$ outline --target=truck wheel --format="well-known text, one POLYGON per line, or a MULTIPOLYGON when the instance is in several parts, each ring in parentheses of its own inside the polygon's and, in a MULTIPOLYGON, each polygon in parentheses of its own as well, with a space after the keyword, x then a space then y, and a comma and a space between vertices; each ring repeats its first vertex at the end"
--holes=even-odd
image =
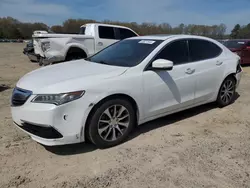
POLYGON ((66 61, 70 61, 75 60, 86 58, 86 55, 83 55, 78 53, 75 53, 71 54, 66 57, 66 61))
POLYGON ((87 57, 86 53, 82 50, 79 48, 77 48, 73 47, 75 48, 70 48, 67 54, 65 61, 69 61, 74 60, 82 59, 87 57))

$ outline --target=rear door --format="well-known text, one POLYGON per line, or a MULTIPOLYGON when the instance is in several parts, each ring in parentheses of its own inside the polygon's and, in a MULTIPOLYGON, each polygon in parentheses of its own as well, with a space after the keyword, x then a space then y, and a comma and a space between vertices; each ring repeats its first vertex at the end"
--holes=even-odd
POLYGON ((115 36, 115 31, 114 27, 108 26, 100 26, 102 25, 98 26, 98 34, 99 38, 97 38, 95 42, 96 44, 96 52, 98 52, 103 49, 114 43, 118 41, 115 36))
POLYGON ((195 81, 196 79, 195 88, 195 103, 198 103, 207 101, 211 99, 217 91, 218 85, 219 87, 221 83, 223 78, 225 65, 224 60, 225 58, 221 48, 214 43, 211 42, 206 40, 196 39, 189 39, 188 41, 189 47, 190 61, 195 64, 195 71, 196 69, 195 77, 196 75, 195 81))

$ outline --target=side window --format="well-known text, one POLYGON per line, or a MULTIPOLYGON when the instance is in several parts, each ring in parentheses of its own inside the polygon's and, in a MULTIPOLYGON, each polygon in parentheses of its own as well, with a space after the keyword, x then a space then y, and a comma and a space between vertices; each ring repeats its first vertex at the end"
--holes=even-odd
POLYGON ((248 42, 247 45, 247 47, 250 47, 250 42, 248 42))
POLYGON ((189 40, 189 49, 191 61, 197 61, 209 59, 214 58, 220 55, 222 51, 222 49, 215 44, 211 42, 204 40, 192 39, 194 40, 189 40))
POLYGON ((173 42, 168 45, 157 55, 156 59, 164 59, 172 61, 174 64, 175 65, 186 63, 189 61, 188 54, 187 41, 185 40, 181 40, 173 42))
POLYGON ((120 35, 119 38, 121 40, 132 37, 136 36, 137 35, 133 32, 127 29, 121 28, 117 28, 118 31, 120 35))
POLYGON ((115 39, 115 34, 114 29, 113 27, 99 26, 98 28, 99 34, 99 38, 106 39, 115 39))

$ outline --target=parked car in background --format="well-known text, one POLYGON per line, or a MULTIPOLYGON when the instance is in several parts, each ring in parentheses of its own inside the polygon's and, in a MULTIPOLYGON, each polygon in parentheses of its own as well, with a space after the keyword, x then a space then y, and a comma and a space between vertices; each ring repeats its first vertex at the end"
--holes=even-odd
POLYGON ((223 44, 227 41, 229 40, 227 39, 222 39, 220 40, 216 40, 219 42, 223 44))
POLYGON ((83 25, 80 29, 80 34, 50 34, 52 33, 44 34, 33 34, 35 53, 40 61, 40 65, 46 65, 66 61, 85 58, 94 54, 98 52, 104 48, 120 40, 131 37, 138 36, 137 33, 126 27, 120 26, 95 23, 83 25))
POLYGON ((224 43, 224 45, 239 56, 240 56, 241 60, 241 64, 250 64, 250 39, 236 39, 232 40, 229 40, 224 43))
POLYGON ((11 110, 13 120, 18 127, 29 135, 36 141, 45 145, 59 145, 77 143, 89 140, 100 148, 110 147, 119 144, 127 138, 134 126, 139 125, 154 119, 203 104, 215 101, 222 107, 231 104, 234 100, 235 91, 241 79, 241 73, 240 58, 223 45, 212 39, 197 36, 181 35, 159 36, 155 35, 129 38, 116 43, 88 58, 45 67, 27 74, 18 81, 12 95, 11 110))

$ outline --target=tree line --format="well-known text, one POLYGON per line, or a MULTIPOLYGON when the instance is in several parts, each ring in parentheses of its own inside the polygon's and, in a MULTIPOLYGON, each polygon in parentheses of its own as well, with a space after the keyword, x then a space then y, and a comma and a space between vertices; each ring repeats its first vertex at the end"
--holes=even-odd
POLYGON ((63 22, 62 25, 55 25, 50 27, 43 23, 25 23, 11 17, 4 17, 0 19, 0 38, 13 39, 27 39, 31 38, 33 31, 38 30, 45 30, 50 32, 59 33, 66 33, 75 34, 79 33, 79 27, 87 23, 102 23, 120 25, 128 27, 136 31, 139 35, 162 34, 188 34, 205 36, 217 39, 234 38, 250 38, 250 24, 241 27, 238 23, 232 31, 230 35, 226 34, 226 24, 212 25, 211 26, 205 25, 188 24, 188 25, 183 24, 173 27, 167 23, 155 24, 157 23, 143 23, 139 24, 135 22, 122 22, 106 20, 99 22, 95 20, 85 19, 69 19, 63 22))

